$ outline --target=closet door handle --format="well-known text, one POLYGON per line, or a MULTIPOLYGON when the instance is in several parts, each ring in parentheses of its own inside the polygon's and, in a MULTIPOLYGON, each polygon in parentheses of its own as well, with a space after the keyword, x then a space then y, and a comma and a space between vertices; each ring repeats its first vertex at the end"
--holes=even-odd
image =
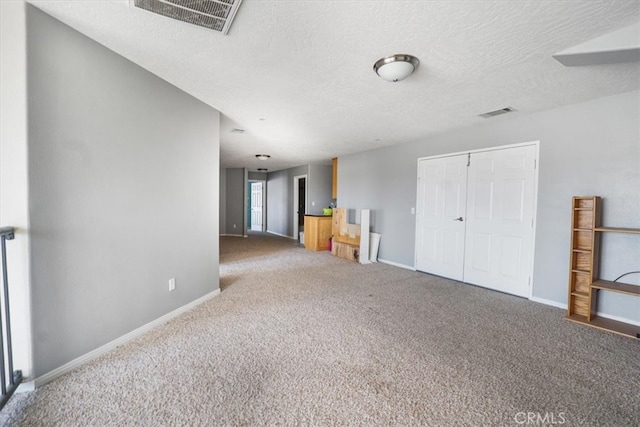
POLYGON ((463 218, 464 217, 457 217, 459 218, 455 218, 454 221, 460 221, 460 222, 464 221, 463 218))

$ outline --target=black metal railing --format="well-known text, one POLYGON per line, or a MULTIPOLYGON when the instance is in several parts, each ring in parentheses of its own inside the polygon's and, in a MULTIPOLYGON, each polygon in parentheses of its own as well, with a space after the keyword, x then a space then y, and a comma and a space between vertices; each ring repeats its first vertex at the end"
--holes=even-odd
POLYGON ((20 370, 13 371, 13 360, 10 316, 8 279, 6 249, 6 240, 14 240, 14 228, 10 227, 0 228, 0 239, 2 270, 2 293, 0 296, 0 341, 2 345, 0 353, 0 387, 1 391, 0 406, 1 410, 8 401, 22 381, 22 374, 20 370))

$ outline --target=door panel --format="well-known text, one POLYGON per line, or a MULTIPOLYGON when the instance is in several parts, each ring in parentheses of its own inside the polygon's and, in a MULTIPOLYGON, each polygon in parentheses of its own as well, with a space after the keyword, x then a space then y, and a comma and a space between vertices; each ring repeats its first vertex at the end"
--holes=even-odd
POLYGON ((502 246, 502 252, 500 255, 500 272, 502 276, 509 277, 516 281, 519 273, 518 268, 521 264, 522 246, 523 239, 519 237, 509 236, 503 237, 502 246))
POLYGON ((533 241, 534 173, 535 146, 525 146, 472 154, 469 170, 469 189, 467 211, 465 262, 463 277, 466 282, 521 296, 529 296, 530 277, 533 241))
POLYGON ((491 220, 493 206, 491 202, 493 198, 493 182, 489 181, 478 181, 471 184, 474 186, 475 192, 473 192, 476 201, 475 205, 476 207, 475 214, 476 218, 480 219, 491 220))
POLYGON ((445 266, 451 266, 452 268, 457 265, 460 255, 461 251, 460 242, 460 232, 456 230, 444 230, 442 238, 443 249, 442 256, 442 261, 445 266))
POLYGON ((472 264, 473 271, 484 272, 489 272, 490 266, 490 259, 489 255, 491 251, 491 244, 492 242, 491 235, 478 233, 473 237, 475 237, 470 246, 472 250, 471 255, 472 255, 469 259, 469 263, 472 264))
POLYGON ((416 248, 416 269, 422 271, 462 281, 464 253, 464 225, 468 155, 463 155, 442 158, 421 160, 418 165, 419 173, 416 219, 417 223, 416 248))
POLYGON ((504 184, 503 215, 503 221, 510 221, 518 223, 523 223, 525 214, 524 211, 524 199, 526 192, 524 180, 517 180, 515 181, 506 181, 504 184))
POLYGON ((263 214, 262 209, 263 209, 262 204, 263 199, 262 188, 263 190, 262 182, 251 182, 251 230, 256 231, 262 231, 263 226, 262 221, 263 214))

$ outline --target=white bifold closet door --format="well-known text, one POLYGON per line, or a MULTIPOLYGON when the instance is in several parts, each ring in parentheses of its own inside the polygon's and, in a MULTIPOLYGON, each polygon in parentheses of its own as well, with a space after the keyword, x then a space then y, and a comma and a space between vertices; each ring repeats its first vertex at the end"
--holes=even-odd
POLYGON ((464 219, 466 212, 467 170, 468 154, 419 161, 417 205, 416 269, 422 271, 462 281, 463 279, 465 227, 464 219))
POLYGON ((529 297, 533 254, 533 232, 535 189, 536 146, 529 145, 419 161, 419 171, 417 204, 416 269, 422 271, 489 288, 525 297, 529 297))

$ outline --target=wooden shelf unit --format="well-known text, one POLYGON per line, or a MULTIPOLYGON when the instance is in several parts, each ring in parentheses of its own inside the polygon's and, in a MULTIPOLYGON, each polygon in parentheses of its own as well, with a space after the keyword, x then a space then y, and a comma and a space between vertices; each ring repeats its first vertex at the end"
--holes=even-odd
POLYGON ((568 302, 566 319, 571 321, 634 338, 640 339, 640 326, 634 325, 597 316, 597 303, 599 291, 610 291, 635 296, 640 296, 640 286, 598 279, 598 273, 600 258, 600 234, 606 232, 640 234, 640 229, 601 226, 601 198, 596 196, 589 197, 573 197, 572 210, 572 229, 568 302))
POLYGON ((369 227, 370 211, 367 209, 360 210, 361 224, 351 224, 347 222, 347 210, 344 208, 336 208, 333 210, 332 231, 332 246, 331 251, 333 255, 362 264, 369 264, 369 227))
POLYGON ((607 290, 622 293, 624 294, 640 296, 640 286, 629 284, 624 283, 614 282, 603 280, 596 280, 590 285, 594 289, 603 290, 607 290))
POLYGON ((640 229, 631 228, 609 227, 597 227, 593 230, 596 232, 610 232, 623 233, 636 234, 640 234, 640 229))
POLYGON ((566 318, 566 319, 571 321, 603 330, 638 339, 637 334, 640 329, 638 326, 618 321, 601 317, 596 317, 588 321, 583 316, 573 315, 566 318))
POLYGON ((589 319, 590 307, 590 284, 598 277, 598 264, 593 262, 597 257, 596 253, 599 249, 599 237, 593 232, 594 228, 600 225, 601 210, 599 197, 573 197, 572 227, 568 305, 567 317, 578 316, 585 319, 589 319))

